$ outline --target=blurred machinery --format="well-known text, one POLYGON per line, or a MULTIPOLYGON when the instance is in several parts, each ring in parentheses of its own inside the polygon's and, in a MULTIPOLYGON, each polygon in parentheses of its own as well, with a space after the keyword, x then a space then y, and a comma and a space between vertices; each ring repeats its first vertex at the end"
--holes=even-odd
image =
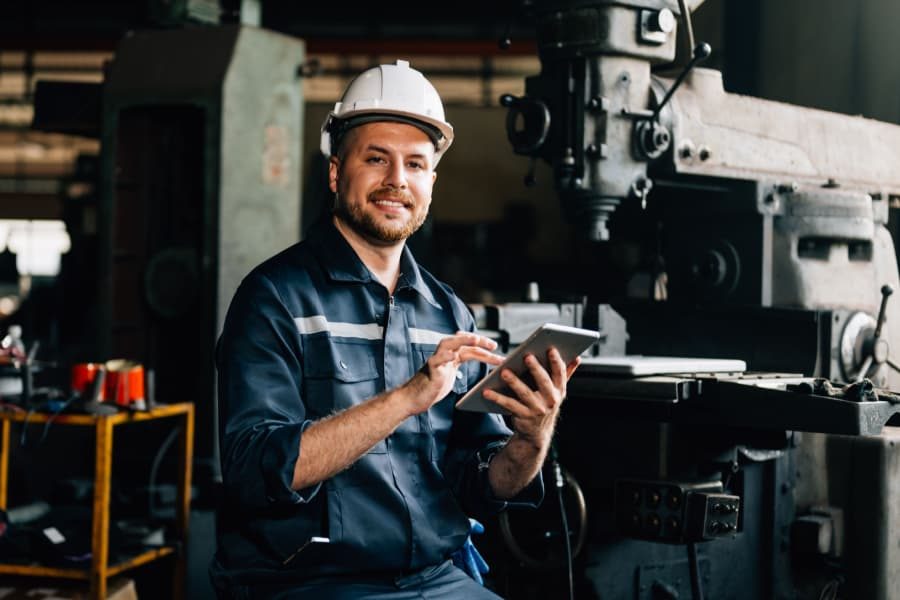
MULTIPOLYGON (((536 323, 549 320, 596 328, 606 335, 606 353, 640 354, 745 360, 752 374, 695 372, 611 374, 588 361, 571 382, 558 433, 559 460, 581 489, 572 532, 577 598, 898 598, 900 513, 897 430, 885 426, 900 409, 897 396, 886 391, 900 389, 899 357, 891 349, 900 345, 900 304, 889 297, 898 287, 897 257, 888 224, 889 209, 900 193, 900 126, 725 93, 720 73, 697 67, 711 49, 693 39, 690 15, 698 0, 537 0, 525 3, 536 26, 541 73, 528 79, 524 97, 503 96, 509 137, 515 152, 549 162, 564 210, 589 239, 637 245, 655 268, 633 280, 644 298, 607 307, 586 304, 499 305, 479 308, 480 323, 512 345, 536 323)), ((543 523, 510 514, 505 535, 544 560, 548 569, 560 568, 560 530, 551 511, 543 523)), ((506 580, 510 598, 564 597, 564 579, 537 575, 541 561, 519 558, 529 568, 506 580)))
POLYGON ((296 241, 300 232, 301 158, 303 91, 299 68, 304 58, 304 43, 298 39, 253 27, 231 25, 141 32, 125 36, 107 70, 103 88, 101 142, 99 230, 100 264, 98 303, 100 316, 97 357, 134 356, 156 371, 156 397, 162 402, 191 401, 197 404, 196 483, 206 488, 217 472, 214 345, 235 288, 252 267, 296 241))

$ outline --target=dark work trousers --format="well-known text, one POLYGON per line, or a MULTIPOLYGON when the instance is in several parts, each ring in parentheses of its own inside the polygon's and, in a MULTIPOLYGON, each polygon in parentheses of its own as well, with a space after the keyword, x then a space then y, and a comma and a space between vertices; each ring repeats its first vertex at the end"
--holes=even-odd
POLYGON ((234 599, 272 600, 501 600, 501 598, 476 582, 449 561, 413 574, 394 579, 384 578, 360 578, 319 579, 292 586, 272 585, 245 586, 232 590, 234 599))

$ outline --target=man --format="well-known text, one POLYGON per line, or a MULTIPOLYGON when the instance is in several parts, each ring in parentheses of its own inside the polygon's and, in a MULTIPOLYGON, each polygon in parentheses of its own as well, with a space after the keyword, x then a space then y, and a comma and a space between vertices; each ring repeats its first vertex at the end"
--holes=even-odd
POLYGON ((437 163, 454 138, 436 91, 421 74, 402 61, 368 70, 352 82, 323 127, 323 150, 330 155, 329 186, 336 195, 332 218, 316 227, 305 240, 262 264, 243 281, 231 305, 218 349, 222 461, 225 492, 213 578, 224 598, 497 598, 447 561, 467 541, 470 517, 501 510, 510 502, 537 505, 544 493, 540 473, 569 376, 578 364, 565 365, 557 352, 551 351, 549 373, 530 357, 534 390, 510 372, 503 373, 516 398, 493 393, 488 398, 511 412, 512 433, 498 416, 453 411, 457 398, 502 359, 492 353, 496 343, 475 333, 473 319, 456 295, 417 265, 404 242, 427 218, 437 163))

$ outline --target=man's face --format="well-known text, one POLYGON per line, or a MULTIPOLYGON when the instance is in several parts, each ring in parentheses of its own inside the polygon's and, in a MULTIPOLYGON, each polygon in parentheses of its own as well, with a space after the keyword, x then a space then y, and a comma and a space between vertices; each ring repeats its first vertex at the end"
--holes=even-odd
POLYGON ((436 176, 434 169, 434 145, 425 133, 412 125, 390 122, 376 122, 358 126, 347 133, 338 156, 331 157, 329 167, 329 184, 331 191, 336 193, 335 215, 370 243, 381 246, 392 245, 402 242, 419 228, 427 216, 431 200, 432 187, 436 176))

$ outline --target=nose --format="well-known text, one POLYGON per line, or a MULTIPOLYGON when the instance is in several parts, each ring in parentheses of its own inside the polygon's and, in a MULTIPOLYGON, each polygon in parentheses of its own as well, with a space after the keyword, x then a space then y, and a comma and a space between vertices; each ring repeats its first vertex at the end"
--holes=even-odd
POLYGON ((397 189, 406 189, 408 185, 406 174, 402 161, 391 161, 390 165, 388 168, 383 182, 385 186, 397 189))

